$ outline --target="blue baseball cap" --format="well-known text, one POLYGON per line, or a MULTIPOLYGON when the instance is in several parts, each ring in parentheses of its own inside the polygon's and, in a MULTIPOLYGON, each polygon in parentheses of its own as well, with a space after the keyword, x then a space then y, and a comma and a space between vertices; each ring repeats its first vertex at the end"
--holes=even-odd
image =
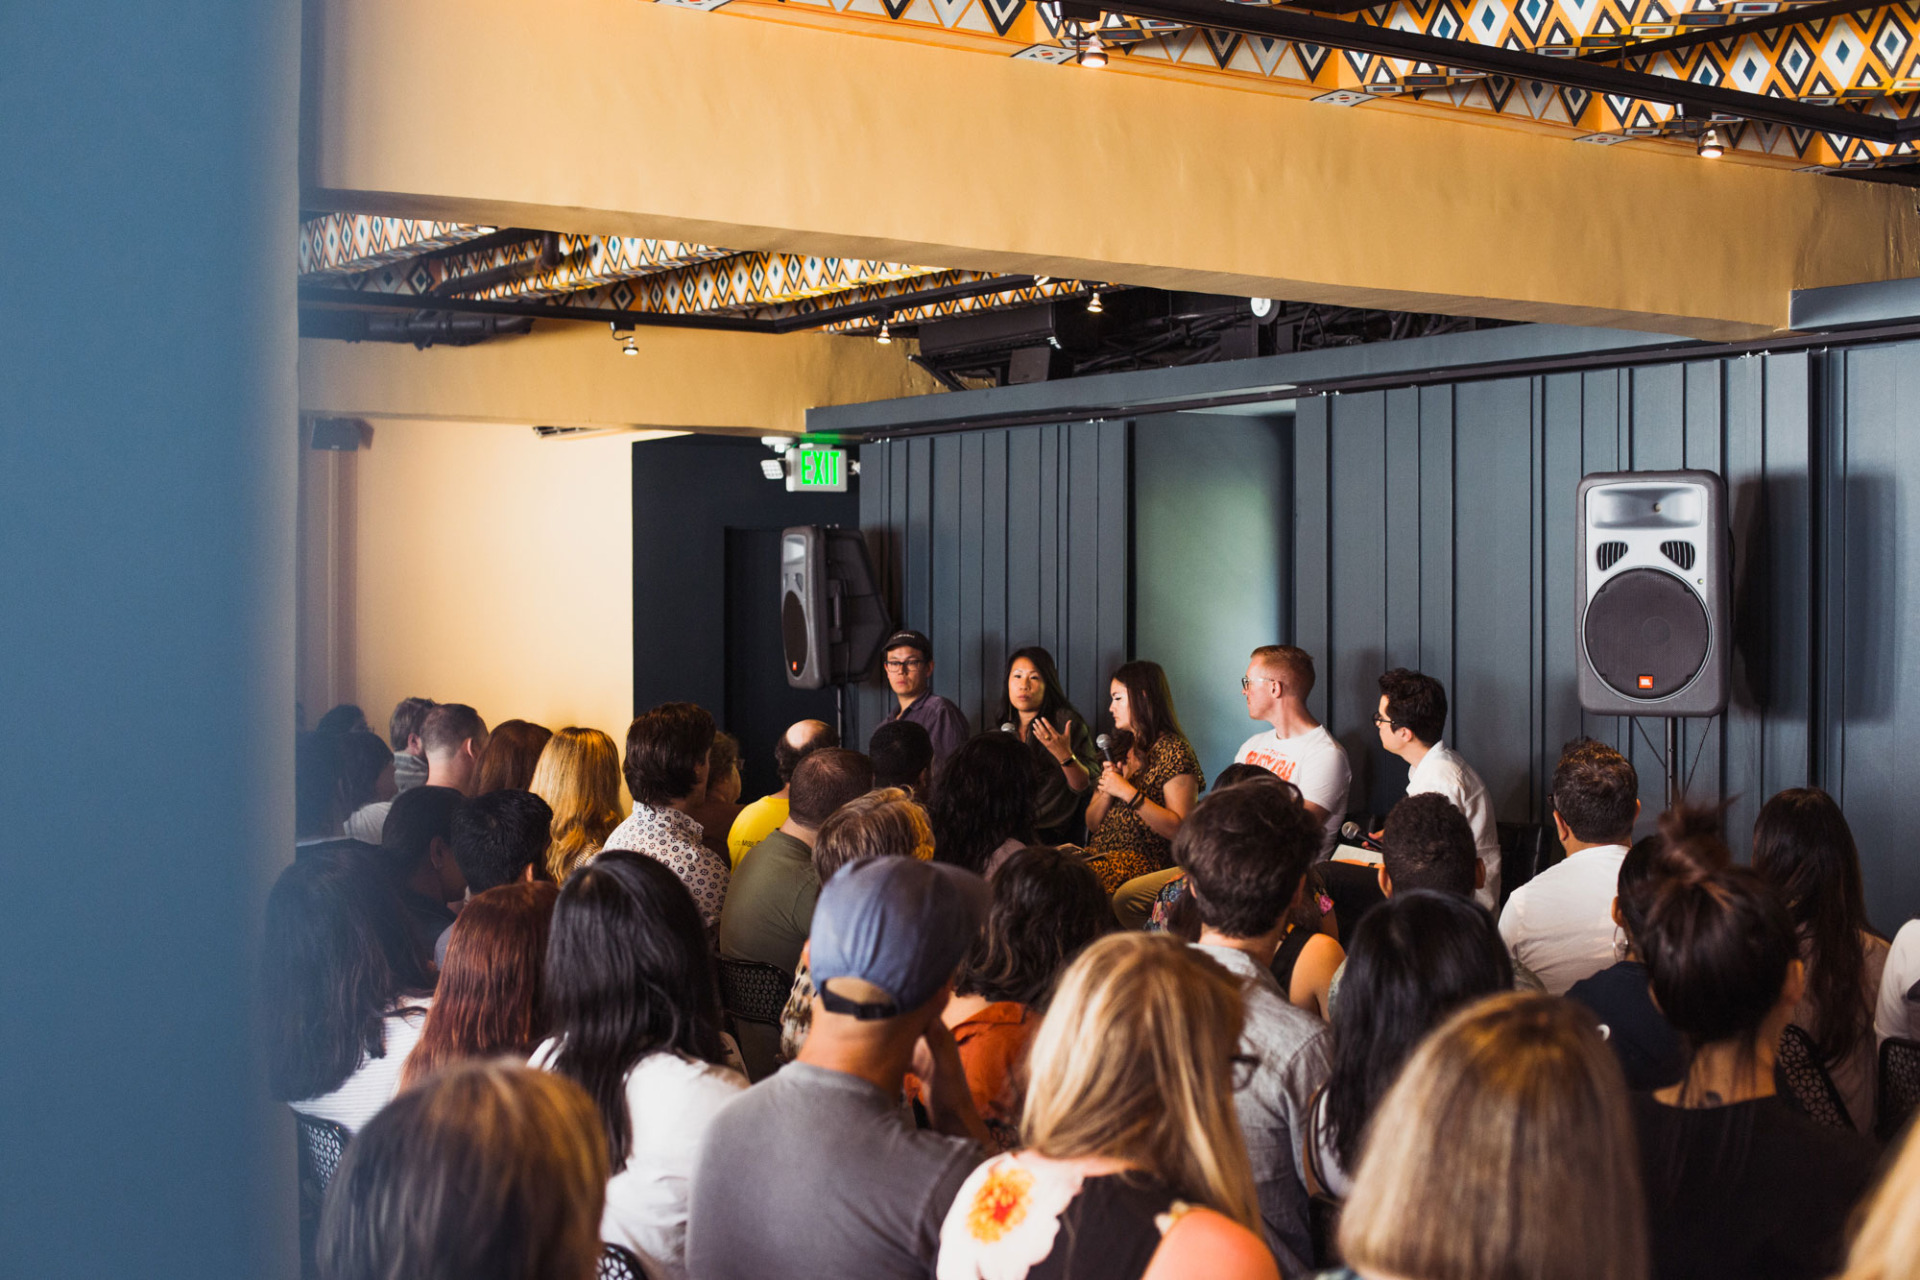
POLYGON ((810 974, 827 1010, 865 1020, 890 1019, 920 1006, 947 982, 986 922, 991 893, 984 879, 959 867, 890 855, 866 859, 841 868, 822 889, 813 915, 810 948, 810 974), (829 983, 840 978, 859 979, 885 992, 886 999, 861 1002, 830 990, 829 983))

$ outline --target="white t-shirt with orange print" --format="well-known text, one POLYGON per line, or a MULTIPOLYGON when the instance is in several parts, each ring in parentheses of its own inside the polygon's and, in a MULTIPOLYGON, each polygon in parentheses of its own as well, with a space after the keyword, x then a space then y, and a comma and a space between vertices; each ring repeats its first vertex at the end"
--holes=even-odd
POLYGON ((1272 728, 1248 739, 1235 755, 1235 763, 1255 764, 1296 785, 1305 800, 1324 808, 1328 814, 1322 852, 1323 856, 1332 850, 1344 817, 1352 774, 1344 747, 1321 725, 1305 732, 1283 739, 1272 728))

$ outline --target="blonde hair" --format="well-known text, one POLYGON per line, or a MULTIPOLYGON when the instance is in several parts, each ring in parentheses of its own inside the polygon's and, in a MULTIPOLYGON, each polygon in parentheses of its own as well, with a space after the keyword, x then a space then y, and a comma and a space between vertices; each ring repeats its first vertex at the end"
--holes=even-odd
POLYGON ((1914 1213, 1914 1206, 1920 1203, 1920 1126, 1910 1126, 1897 1158, 1869 1200, 1841 1280, 1900 1280, 1920 1274, 1920 1214, 1914 1213))
POLYGON ((1251 662, 1284 672, 1292 693, 1303 698, 1311 693, 1316 681, 1315 667, 1311 655, 1301 648, 1290 645, 1266 645, 1255 648, 1250 655, 1251 662))
POLYGON ((1587 1013, 1570 1002, 1538 995, 1508 993, 1491 996, 1456 1013, 1415 1050, 1373 1120, 1339 1230, 1339 1250, 1354 1269, 1439 1280, 1509 1280, 1552 1275, 1557 1280, 1646 1280, 1648 1244, 1636 1141, 1621 1069, 1587 1013))
POLYGON ((530 789, 552 807, 551 842, 546 855, 548 871, 556 882, 563 883, 577 866, 598 850, 624 816, 620 802, 620 758, 613 740, 603 732, 592 728, 568 727, 557 732, 543 748, 533 773, 530 789))
POLYGON ((503 1059, 457 1062, 389 1103, 349 1144, 325 1201, 317 1246, 318 1273, 325 1280, 366 1280, 370 1277, 405 1276, 413 1280, 456 1280, 480 1274, 507 1280, 593 1280, 600 1252, 599 1227, 609 1169, 599 1115, 586 1093, 570 1080, 503 1059))
POLYGON ((1065 972, 1029 1052, 1029 1082, 1020 1126, 1024 1145, 1051 1159, 1103 1157, 1125 1160, 1155 1175, 1186 1201, 1216 1210, 1257 1234, 1262 1229, 1251 1166, 1233 1101, 1233 1062, 1245 1018, 1239 983, 1221 967, 1170 935, 1131 932, 1107 936, 1089 946, 1065 972))
POLYGON ((935 842, 927 812, 902 788, 886 788, 868 792, 842 805, 824 820, 818 830, 813 851, 813 866, 822 885, 841 867, 855 861, 878 856, 910 856, 922 861, 932 860, 935 842))

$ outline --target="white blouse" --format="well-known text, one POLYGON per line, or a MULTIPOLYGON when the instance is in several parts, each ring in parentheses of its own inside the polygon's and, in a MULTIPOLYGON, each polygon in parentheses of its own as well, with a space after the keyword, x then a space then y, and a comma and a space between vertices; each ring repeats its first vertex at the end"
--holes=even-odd
POLYGON ((384 1053, 380 1058, 364 1054, 358 1067, 339 1087, 329 1093, 289 1104, 294 1111, 338 1124, 355 1134, 397 1093, 400 1077, 409 1056, 420 1039, 432 997, 420 997, 407 1001, 382 1021, 384 1053))

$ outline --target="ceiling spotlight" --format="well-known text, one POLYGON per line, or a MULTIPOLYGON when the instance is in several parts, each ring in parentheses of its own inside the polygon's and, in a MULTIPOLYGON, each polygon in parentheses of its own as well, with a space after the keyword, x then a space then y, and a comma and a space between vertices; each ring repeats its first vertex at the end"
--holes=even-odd
POLYGON ((638 353, 631 325, 623 328, 618 322, 609 322, 610 336, 617 342, 623 342, 622 355, 637 357, 638 353))
POLYGON ((1096 69, 1106 67, 1108 60, 1104 45, 1097 34, 1089 34, 1076 59, 1080 66, 1096 69))
POLYGON ((1092 294, 1088 302, 1086 309, 1089 314, 1101 314, 1104 309, 1099 291, 1095 290, 1092 294))
POLYGON ((1724 148, 1720 133, 1716 127, 1709 125, 1702 134, 1697 145, 1697 152, 1700 157, 1708 159, 1719 159, 1724 153, 1724 148))
POLYGON ((890 334, 889 326, 887 320, 883 318, 876 340, 879 345, 890 345, 893 340, 890 334))
POLYGON ((1036 275, 1033 280, 1034 287, 1041 287, 1047 285, 1053 278, 1048 275, 1036 275))
POLYGON ((638 353, 633 334, 627 334, 624 345, 622 349, 622 355, 630 357, 637 357, 638 353))

